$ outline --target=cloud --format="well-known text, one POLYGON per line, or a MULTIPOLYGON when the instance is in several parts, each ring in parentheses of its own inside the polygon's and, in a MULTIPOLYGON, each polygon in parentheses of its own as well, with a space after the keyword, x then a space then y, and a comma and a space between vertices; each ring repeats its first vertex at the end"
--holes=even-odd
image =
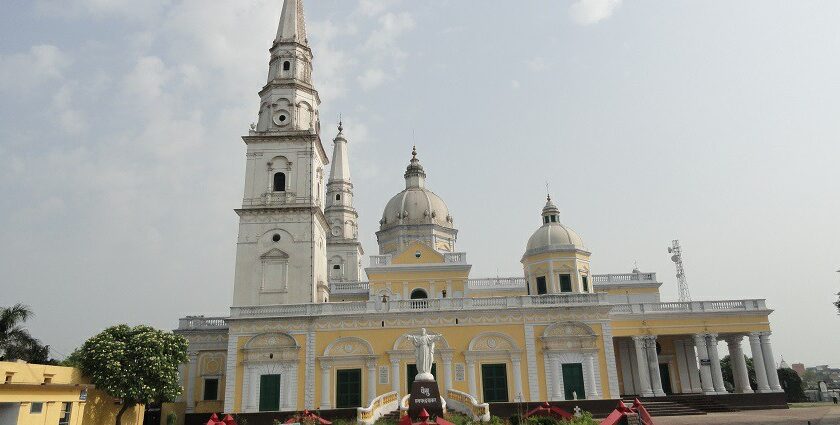
POLYGON ((538 72, 546 70, 548 67, 543 57, 536 57, 526 62, 528 67, 532 71, 538 72))
POLYGON ((69 58, 54 45, 38 45, 30 48, 28 52, 4 56, 0 55, 0 91, 23 91, 52 80, 60 80, 69 63, 69 58))
POLYGON ((610 17, 621 4, 623 0, 578 0, 570 6, 569 11, 572 19, 577 23, 581 25, 588 25, 593 24, 610 17))
POLYGON ((385 81, 386 77, 384 71, 378 68, 370 68, 357 78, 361 86, 365 90, 370 90, 379 86, 385 81))
POLYGON ((98 19, 115 17, 135 21, 151 21, 159 19, 163 12, 170 4, 170 0, 139 1, 135 0, 36 0, 35 5, 38 12, 44 15, 75 19, 90 17, 98 19))
POLYGON ((392 55, 399 56, 403 54, 396 46, 397 37, 415 28, 416 24, 411 14, 407 12, 397 13, 389 13, 380 16, 379 21, 380 27, 369 36, 365 44, 366 48, 373 51, 384 53, 389 53, 392 55))

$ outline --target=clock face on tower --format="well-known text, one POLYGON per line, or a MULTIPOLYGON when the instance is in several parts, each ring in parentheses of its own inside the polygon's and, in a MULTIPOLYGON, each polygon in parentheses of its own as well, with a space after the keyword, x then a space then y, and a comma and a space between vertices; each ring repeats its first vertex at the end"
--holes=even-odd
POLYGON ((331 233, 334 236, 339 236, 341 232, 341 231, 340 227, 337 226, 332 228, 331 233))

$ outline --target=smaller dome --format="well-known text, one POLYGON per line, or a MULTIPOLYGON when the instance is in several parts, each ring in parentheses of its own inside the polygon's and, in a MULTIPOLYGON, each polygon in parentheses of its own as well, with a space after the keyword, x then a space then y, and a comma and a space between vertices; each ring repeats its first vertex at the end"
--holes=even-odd
POLYGON ((532 234, 528 241, 525 255, 530 255, 544 252, 582 249, 585 250, 585 246, 581 237, 572 229, 567 227, 560 223, 559 218, 559 210, 554 204, 549 196, 546 204, 542 212, 543 225, 532 234))

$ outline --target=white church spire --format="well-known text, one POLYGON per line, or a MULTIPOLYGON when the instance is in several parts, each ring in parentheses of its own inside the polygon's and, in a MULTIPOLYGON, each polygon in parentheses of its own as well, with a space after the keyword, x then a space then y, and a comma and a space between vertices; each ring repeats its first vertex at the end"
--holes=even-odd
POLYGON ((358 214, 353 205, 353 185, 350 178, 349 158, 347 148, 348 142, 343 131, 343 124, 339 123, 337 135, 334 140, 333 160, 327 187, 325 215, 330 226, 330 232, 327 238, 327 251, 329 275, 329 281, 334 282, 343 281, 352 282, 359 281, 361 277, 361 258, 364 252, 358 238, 358 214))
POLYGON ((258 122, 243 139, 247 146, 245 187, 242 208, 235 210, 240 218, 235 277, 233 306, 321 303, 329 300, 326 240, 330 230, 324 211, 325 204, 324 191, 329 160, 319 137, 319 97, 311 82, 313 56, 306 40, 301 0, 286 0, 280 20, 277 38, 272 43, 267 82, 259 92, 260 102, 258 122))
POLYGON ((296 42, 308 46, 303 7, 303 0, 285 0, 277 33, 275 43, 282 42, 296 42))

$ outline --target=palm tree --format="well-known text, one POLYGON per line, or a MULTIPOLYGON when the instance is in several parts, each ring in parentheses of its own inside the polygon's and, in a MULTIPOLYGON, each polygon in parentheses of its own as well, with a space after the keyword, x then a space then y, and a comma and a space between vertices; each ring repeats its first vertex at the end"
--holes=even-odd
POLYGON ((31 346, 36 340, 30 335, 29 331, 22 326, 22 323, 35 315, 29 307, 21 304, 17 304, 7 308, 0 308, 0 360, 9 360, 5 357, 12 352, 18 351, 17 348, 24 346, 31 346))

